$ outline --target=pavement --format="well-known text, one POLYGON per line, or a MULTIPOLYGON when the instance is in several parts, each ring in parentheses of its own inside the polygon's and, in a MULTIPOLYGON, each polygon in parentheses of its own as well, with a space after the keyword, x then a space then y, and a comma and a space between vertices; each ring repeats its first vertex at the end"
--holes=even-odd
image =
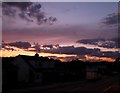
POLYGON ((24 89, 21 89, 17 90, 19 89, 9 91, 5 93, 120 93, 120 81, 119 83, 120 74, 117 75, 111 76, 106 76, 101 79, 94 81, 88 81, 84 79, 84 80, 72 82, 61 83, 57 83, 49 85, 37 87, 28 88, 24 89))

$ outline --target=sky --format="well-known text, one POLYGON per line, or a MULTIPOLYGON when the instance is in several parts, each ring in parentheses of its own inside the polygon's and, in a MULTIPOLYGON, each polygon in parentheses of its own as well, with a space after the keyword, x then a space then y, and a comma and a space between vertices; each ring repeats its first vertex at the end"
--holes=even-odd
MULTIPOLYGON (((33 48, 34 42, 38 43, 40 46, 42 52, 47 53, 52 53, 51 55, 46 55, 49 56, 53 56, 52 54, 60 54, 58 55, 64 54, 68 55, 69 53, 69 58, 75 56, 80 57, 78 58, 84 59, 85 55, 94 56, 93 53, 97 54, 99 51, 99 54, 95 57, 100 57, 102 56, 104 51, 106 51, 106 55, 105 57, 107 57, 111 58, 112 57, 107 55, 108 54, 107 52, 110 52, 110 55, 117 55, 113 52, 118 51, 117 47, 118 48, 116 39, 118 35, 117 20, 118 7, 118 3, 114 2, 62 2, 46 2, 36 3, 28 5, 24 2, 25 6, 20 4, 21 3, 14 4, 8 3, 4 3, 3 9, 2 28, 2 38, 7 48, 6 49, 8 49, 8 45, 10 49, 12 47, 10 46, 18 47, 18 45, 27 44, 24 42, 28 42, 31 45, 28 50, 24 50, 22 45, 22 51, 31 51, 30 48, 33 48), (85 53, 78 53, 74 51, 80 50, 78 51, 81 52, 82 48, 80 47, 84 47, 86 52, 85 53), (70 52, 69 49, 70 49, 74 50, 70 52), (97 48, 101 50, 99 50, 93 49, 97 48), (56 45, 60 45, 57 48, 56 45)), ((17 54, 15 51, 15 55, 19 54, 21 48, 20 46, 17 54)), ((4 46, 3 49, 4 49, 6 48, 4 46)), ((5 55, 6 50, 4 52, 5 55)), ((8 50, 7 53, 9 53, 8 50)))

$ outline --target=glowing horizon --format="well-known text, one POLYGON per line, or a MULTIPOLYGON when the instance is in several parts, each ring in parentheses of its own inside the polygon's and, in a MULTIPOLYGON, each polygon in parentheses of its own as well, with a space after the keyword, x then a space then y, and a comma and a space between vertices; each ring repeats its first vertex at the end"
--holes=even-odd
MULTIPOLYGON (((37 54, 39 54, 39 56, 47 57, 51 57, 49 58, 54 57, 56 58, 54 59, 58 59, 62 61, 63 62, 70 61, 70 60, 66 60, 63 58, 70 57, 72 58, 70 59, 73 60, 72 57, 76 58, 77 60, 77 58, 80 60, 87 61, 101 61, 114 62, 115 60, 115 59, 104 57, 99 57, 87 55, 86 54, 84 59, 81 59, 77 57, 77 55, 73 54, 75 55, 67 54, 57 54, 53 53, 55 54, 49 53, 44 53, 42 52, 37 54)), ((21 49, 18 50, 20 51, 14 51, 8 50, 10 51, 6 50, 0 50, 0 57, 14 57, 20 55, 34 56, 36 52, 34 51, 25 51, 21 49)))

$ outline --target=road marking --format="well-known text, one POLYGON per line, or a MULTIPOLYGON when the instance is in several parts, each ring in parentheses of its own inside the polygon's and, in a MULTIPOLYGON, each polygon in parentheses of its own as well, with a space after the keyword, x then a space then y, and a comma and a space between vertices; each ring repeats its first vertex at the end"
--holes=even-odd
POLYGON ((110 85, 109 87, 104 90, 104 92, 105 92, 112 88, 110 85))

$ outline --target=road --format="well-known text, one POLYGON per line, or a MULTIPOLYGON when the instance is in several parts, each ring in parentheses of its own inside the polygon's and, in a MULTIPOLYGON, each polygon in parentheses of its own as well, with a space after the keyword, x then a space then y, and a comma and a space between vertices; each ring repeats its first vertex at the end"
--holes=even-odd
POLYGON ((63 83, 59 83, 46 86, 41 87, 37 87, 25 89, 19 90, 13 90, 6 93, 120 93, 120 92, 119 88, 120 90, 119 79, 120 75, 116 75, 114 76, 109 76, 109 77, 107 76, 102 78, 102 79, 95 81, 88 81, 84 80, 75 82, 63 83))

